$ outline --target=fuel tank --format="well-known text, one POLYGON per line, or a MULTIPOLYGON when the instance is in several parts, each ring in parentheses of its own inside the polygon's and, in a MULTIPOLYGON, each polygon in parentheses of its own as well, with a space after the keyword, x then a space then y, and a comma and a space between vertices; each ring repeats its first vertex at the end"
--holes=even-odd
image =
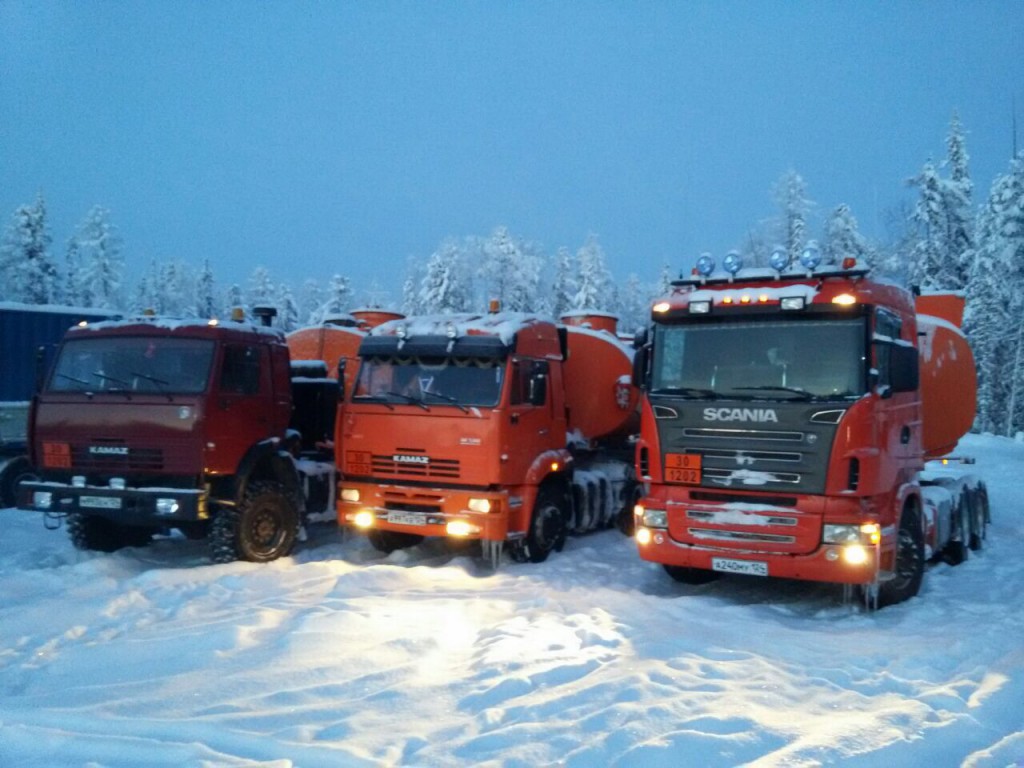
POLYGON ((569 412, 569 433, 576 432, 587 440, 622 436, 638 430, 640 392, 632 383, 633 349, 616 338, 614 317, 608 323, 608 316, 602 315, 589 318, 580 312, 561 318, 566 327, 568 352, 564 374, 565 397, 569 412))
POLYGON ((916 302, 923 428, 922 446, 927 459, 937 458, 952 451, 961 437, 969 431, 975 418, 977 386, 975 361, 969 344, 961 329, 965 297, 958 293, 934 293, 917 296, 916 302))

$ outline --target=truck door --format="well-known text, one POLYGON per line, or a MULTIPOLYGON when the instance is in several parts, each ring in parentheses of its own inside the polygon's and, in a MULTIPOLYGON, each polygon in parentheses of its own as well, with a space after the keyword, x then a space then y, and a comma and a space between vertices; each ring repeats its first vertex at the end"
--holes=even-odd
MULTIPOLYGON (((921 426, 918 394, 914 392, 893 392, 890 361, 894 344, 900 342, 902 326, 901 317, 879 307, 876 311, 873 348, 874 366, 878 373, 876 390, 880 395, 877 413, 878 445, 891 461, 882 461, 882 467, 888 466, 893 470, 916 462, 920 455, 921 426)), ((896 477, 884 480, 889 487, 896 482, 896 477)))
POLYGON ((521 359, 513 361, 510 386, 509 428, 506 432, 507 440, 502 452, 508 458, 505 464, 509 472, 509 482, 521 482, 536 457, 545 450, 564 446, 566 436, 553 434, 552 399, 550 388, 549 362, 545 360, 521 359))
POLYGON ((216 445, 212 462, 216 466, 208 468, 221 473, 233 474, 240 460, 251 446, 271 434, 274 411, 271 394, 269 354, 266 347, 254 344, 229 343, 223 346, 219 374, 216 379, 210 411, 211 416, 207 431, 207 443, 216 445))

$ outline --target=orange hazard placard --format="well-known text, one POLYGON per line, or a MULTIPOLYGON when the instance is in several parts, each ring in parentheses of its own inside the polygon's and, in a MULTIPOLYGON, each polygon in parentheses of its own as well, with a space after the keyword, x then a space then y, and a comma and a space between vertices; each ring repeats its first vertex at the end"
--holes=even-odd
POLYGON ((701 480, 701 455, 686 453, 670 453, 665 455, 665 481, 670 483, 699 484, 701 480))

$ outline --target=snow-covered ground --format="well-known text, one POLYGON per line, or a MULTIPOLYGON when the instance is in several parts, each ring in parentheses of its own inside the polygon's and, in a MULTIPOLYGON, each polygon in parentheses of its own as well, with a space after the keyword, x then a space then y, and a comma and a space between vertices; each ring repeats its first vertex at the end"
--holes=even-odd
POLYGON ((565 552, 538 566, 504 563, 497 576, 430 543, 383 559, 358 537, 344 541, 326 524, 291 558, 268 565, 209 565, 202 544, 178 538, 111 555, 79 552, 30 513, 0 510, 0 766, 466 766, 816 766, 1024 766, 1024 480, 1024 443, 973 435, 962 444, 990 485, 994 521, 984 550, 959 567, 932 565, 919 598, 873 614, 842 604, 838 587, 731 577, 698 588, 679 585, 636 556, 632 542, 614 530, 571 540, 565 552))

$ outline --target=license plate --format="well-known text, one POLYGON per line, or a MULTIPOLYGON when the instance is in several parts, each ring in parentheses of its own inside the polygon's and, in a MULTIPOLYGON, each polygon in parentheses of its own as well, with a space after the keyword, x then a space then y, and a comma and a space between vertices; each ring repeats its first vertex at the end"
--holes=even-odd
POLYGON ((79 500, 79 506, 84 507, 102 509, 120 509, 122 505, 122 500, 118 497, 81 496, 79 500))
POLYGON ((701 454, 679 453, 668 453, 665 457, 665 481, 671 483, 692 484, 696 485, 701 483, 702 459, 701 454))
POLYGON ((401 525, 422 526, 427 524, 427 516, 424 514, 409 513, 389 512, 387 516, 387 522, 401 525))
POLYGON ((760 576, 768 576, 768 566, 766 562, 740 560, 725 558, 712 558, 712 570, 720 572, 760 576))

